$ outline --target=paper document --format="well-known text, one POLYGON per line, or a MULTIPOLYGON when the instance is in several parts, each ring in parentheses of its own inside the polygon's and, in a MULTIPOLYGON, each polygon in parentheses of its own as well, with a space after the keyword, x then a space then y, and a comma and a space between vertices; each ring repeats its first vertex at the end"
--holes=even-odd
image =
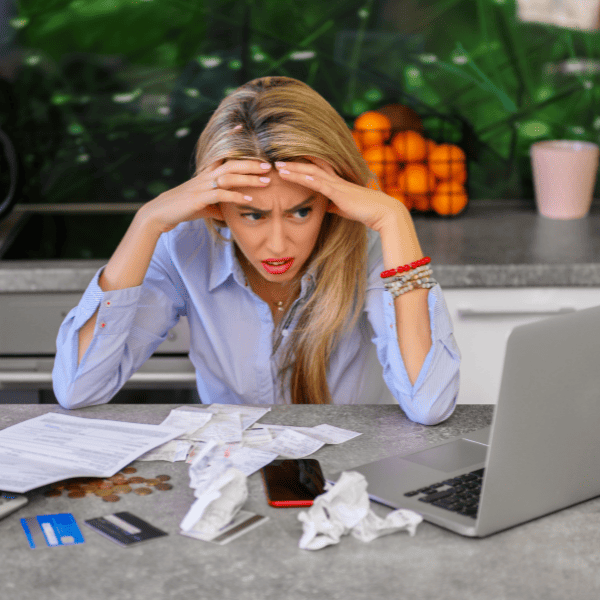
POLYGON ((305 457, 315 452, 326 443, 293 430, 287 429, 281 433, 273 440, 267 444, 261 446, 261 450, 275 453, 284 457, 293 459, 305 457))
POLYGON ((73 477, 107 477, 111 476, 146 452, 175 438, 185 432, 184 428, 176 429, 162 426, 76 417, 55 413, 48 413, 9 427, 0 431, 0 490, 22 493, 50 483, 73 477))
POLYGON ((175 409, 170 412, 169 416, 160 424, 163 426, 175 428, 185 428, 185 433, 179 439, 184 439, 193 440, 192 436, 194 432, 203 427, 209 422, 213 415, 212 413, 205 411, 189 411, 175 410, 175 409))

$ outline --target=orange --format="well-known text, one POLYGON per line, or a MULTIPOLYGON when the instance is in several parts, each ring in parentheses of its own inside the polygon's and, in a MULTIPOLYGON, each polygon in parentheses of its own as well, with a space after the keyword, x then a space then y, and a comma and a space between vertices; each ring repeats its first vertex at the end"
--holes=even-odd
POLYGON ((409 211, 412 207, 412 201, 410 197, 404 194, 400 188, 393 186, 385 188, 385 192, 386 194, 395 198, 404 204, 409 211))
POLYGON ((397 186, 405 193, 411 195, 428 194, 433 193, 436 187, 436 177, 429 171, 425 165, 419 164, 409 164, 399 173, 397 181, 397 186))
POLYGON ((431 208, 440 215, 455 215, 459 213, 464 209, 468 202, 468 197, 465 189, 463 185, 455 181, 443 181, 439 183, 431 199, 431 208))
POLYGON ((398 159, 393 147, 387 146, 373 146, 363 151, 363 157, 370 169, 379 179, 379 181, 384 188, 388 185, 395 183, 398 175, 398 159))
POLYGON ((362 152, 362 146, 359 132, 353 130, 351 133, 353 137, 358 150, 362 152))
POLYGON ((428 194, 418 194, 410 196, 412 203, 412 208, 418 211, 423 211, 421 212, 429 211, 431 207, 430 204, 430 198, 428 194))
POLYGON ((363 149, 376 145, 383 145, 389 138, 391 134, 391 122, 388 117, 375 111, 367 111, 359 116, 354 123, 354 129, 357 133, 363 149))
POLYGON ((466 157, 464 151, 458 146, 451 144, 440 144, 429 153, 429 166, 432 172, 439 178, 443 180, 453 180, 461 184, 465 182, 467 177, 466 170, 466 157))
POLYGON ((415 131, 409 130, 398 132, 392 139, 391 144, 394 148, 400 160, 404 162, 416 162, 425 160, 427 153, 427 141, 422 135, 415 131))

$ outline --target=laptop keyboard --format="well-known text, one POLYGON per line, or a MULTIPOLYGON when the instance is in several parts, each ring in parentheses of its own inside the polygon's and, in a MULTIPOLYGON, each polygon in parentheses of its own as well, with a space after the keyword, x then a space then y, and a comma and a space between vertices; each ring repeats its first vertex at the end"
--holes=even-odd
POLYGON ((434 484, 427 487, 405 493, 406 498, 421 495, 417 500, 476 519, 484 470, 483 468, 463 475, 434 484))

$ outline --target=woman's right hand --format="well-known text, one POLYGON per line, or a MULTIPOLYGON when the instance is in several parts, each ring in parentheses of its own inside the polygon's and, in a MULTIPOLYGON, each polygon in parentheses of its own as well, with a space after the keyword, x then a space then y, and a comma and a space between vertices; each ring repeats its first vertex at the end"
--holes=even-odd
POLYGON ((244 160, 232 159, 225 161, 221 159, 215 162, 186 182, 161 194, 153 200, 145 204, 138 212, 161 233, 169 232, 182 222, 208 217, 222 219, 222 215, 217 203, 228 202, 247 205, 249 201, 244 194, 229 188, 250 187, 265 188, 270 182, 260 182, 261 177, 269 176, 272 164, 255 160, 244 160), (218 188, 213 188, 212 181, 217 181, 218 188), (260 167, 268 164, 268 168, 260 167))

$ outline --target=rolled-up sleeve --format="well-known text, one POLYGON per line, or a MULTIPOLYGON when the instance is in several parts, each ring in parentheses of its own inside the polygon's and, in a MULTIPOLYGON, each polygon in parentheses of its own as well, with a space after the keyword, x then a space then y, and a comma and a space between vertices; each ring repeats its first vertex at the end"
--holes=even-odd
POLYGON ((65 408, 72 409, 109 402, 116 393, 153 353, 176 323, 183 311, 184 303, 171 279, 161 266, 160 259, 156 252, 142 286, 103 292, 97 283, 103 268, 98 271, 84 293, 77 307, 71 310, 60 327, 57 338, 57 351, 53 371, 53 388, 59 404, 65 408), (78 365, 79 330, 94 314, 97 309, 98 313, 92 341, 78 365))
POLYGON ((459 389, 460 367, 461 355, 453 335, 452 322, 439 284, 430 289, 428 296, 428 304, 432 344, 422 366, 414 385, 410 382, 399 347, 394 306, 391 295, 384 287, 373 288, 367 292, 367 312, 374 331, 372 342, 376 345, 378 357, 383 368, 383 377, 391 393, 409 418, 413 421, 427 425, 437 424, 448 418, 454 410, 459 389))

